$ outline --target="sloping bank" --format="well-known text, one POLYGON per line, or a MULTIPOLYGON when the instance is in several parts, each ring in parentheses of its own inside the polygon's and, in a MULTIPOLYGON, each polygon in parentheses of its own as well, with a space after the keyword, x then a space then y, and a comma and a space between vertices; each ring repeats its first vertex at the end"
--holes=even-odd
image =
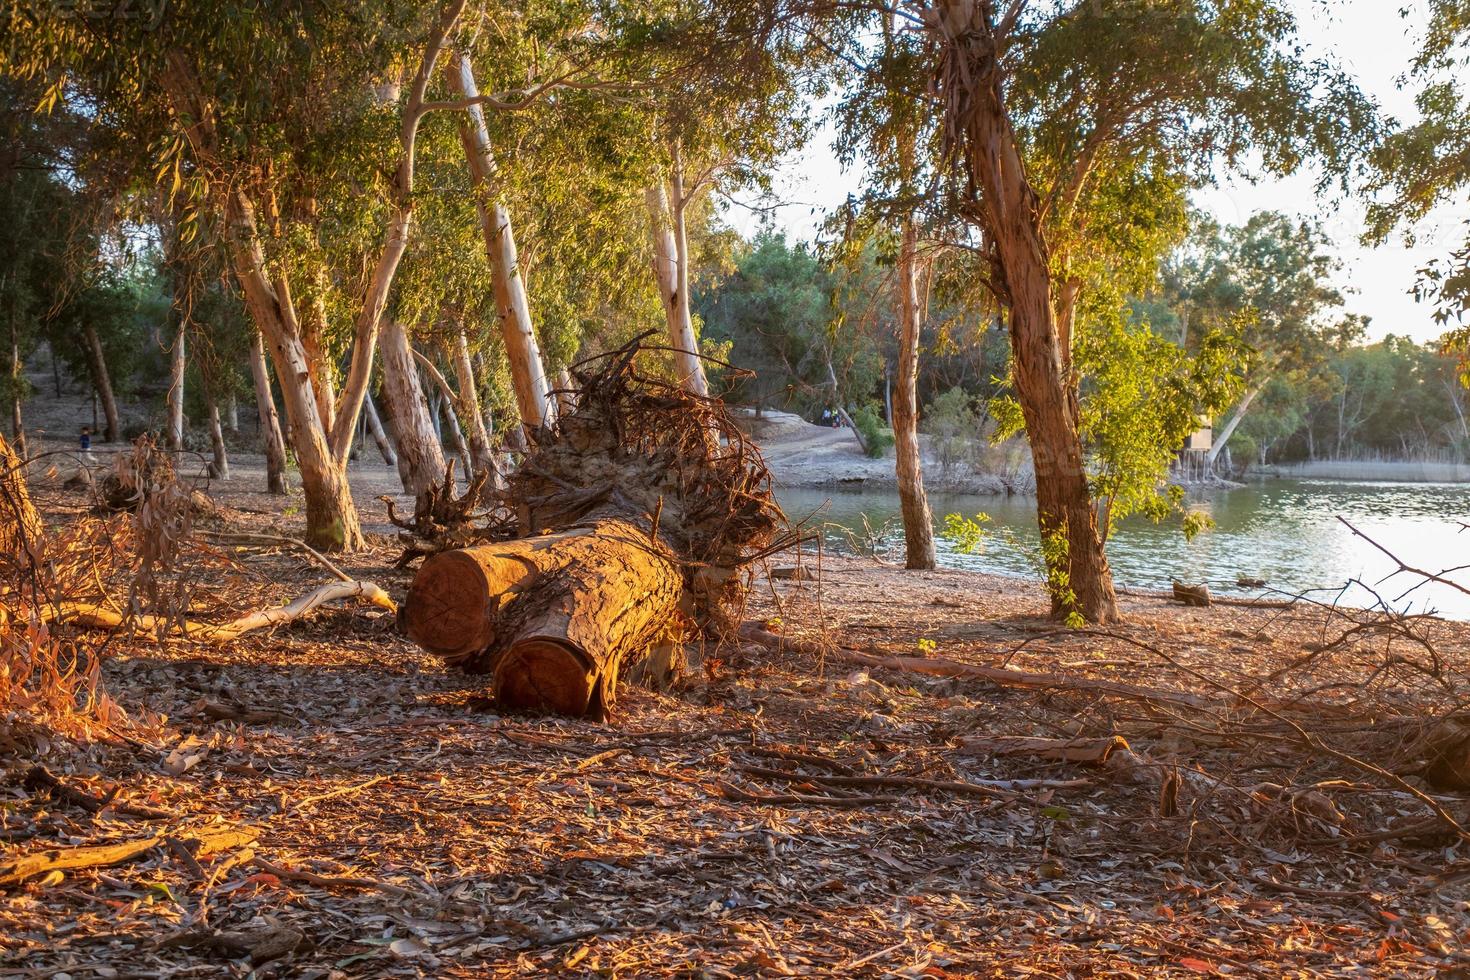
MULTIPOLYGON (((767 411, 758 416, 748 410, 736 418, 741 428, 759 445, 778 488, 821 488, 843 490, 895 491, 897 487, 895 464, 891 452, 880 459, 865 456, 851 430, 815 425, 792 413, 767 411)), ((1035 480, 1024 441, 1016 440, 999 447, 981 446, 985 472, 975 472, 962 461, 946 468, 937 461, 930 437, 920 436, 925 458, 924 475, 927 489, 936 492, 980 494, 1033 494, 1035 480)))

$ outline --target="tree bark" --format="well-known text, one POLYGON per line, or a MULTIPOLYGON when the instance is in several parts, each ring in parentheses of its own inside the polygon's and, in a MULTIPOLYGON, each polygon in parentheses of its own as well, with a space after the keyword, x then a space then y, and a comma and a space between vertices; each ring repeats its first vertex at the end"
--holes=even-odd
POLYGON ((208 469, 208 474, 211 479, 230 480, 230 475, 228 457, 221 424, 221 413, 216 400, 211 396, 209 402, 209 414, 211 449, 211 459, 208 469))
POLYGON ((1079 429, 1079 411, 1075 387, 1069 385, 1066 367, 1069 357, 1061 348, 1053 305, 1050 259, 1041 223, 1039 200, 1027 177, 1019 143, 1005 104, 998 46, 987 5, 944 0, 934 22, 942 43, 940 74, 942 92, 957 133, 968 178, 979 193, 973 214, 994 246, 1003 297, 1009 309, 1015 386, 1027 429, 1037 481, 1038 520, 1047 564, 1053 616, 1079 615, 1093 623, 1111 623, 1119 618, 1116 595, 1090 495, 1079 429))
POLYGON ((339 468, 346 468, 363 400, 368 390, 376 341, 397 269, 406 250, 412 225, 416 142, 419 125, 423 118, 425 97, 438 60, 445 50, 447 38, 457 24, 467 0, 451 0, 429 37, 401 114, 399 162, 391 189, 390 214, 382 248, 372 274, 364 301, 355 322, 353 354, 334 418, 329 423, 332 456, 339 468))
POLYGON ((168 422, 167 441, 168 447, 175 452, 182 451, 184 434, 184 390, 186 366, 186 336, 187 318, 180 309, 170 362, 170 380, 167 395, 168 422))
POLYGON ((39 553, 35 550, 43 527, 41 520, 30 499, 21 457, 16 454, 0 431, 0 562, 26 555, 34 556, 39 553))
POLYGON ((679 384, 687 390, 702 397, 708 397, 709 391, 692 322, 688 298, 687 241, 684 225, 684 205, 681 175, 676 162, 670 189, 672 199, 662 186, 650 187, 645 193, 653 244, 653 263, 673 354, 676 378, 679 384))
POLYGON ((84 336, 87 347, 87 355, 94 388, 101 402, 105 421, 103 440, 107 442, 117 442, 121 433, 118 408, 100 338, 93 326, 89 323, 84 326, 84 336))
POLYGON ((618 675, 661 639, 672 639, 682 621, 679 606, 683 585, 678 565, 661 549, 650 545, 649 529, 623 519, 588 520, 588 526, 497 544, 441 553, 426 561, 411 585, 402 620, 410 638, 448 663, 476 673, 493 673, 497 704, 506 709, 549 710, 563 715, 604 717, 612 704, 618 675))
POLYGON ((373 439, 385 463, 392 467, 397 468, 397 457, 392 443, 385 432, 380 418, 370 394, 365 394, 364 401, 364 408, 369 432, 373 439))
POLYGON ((917 379, 920 335, 923 313, 920 300, 916 229, 913 220, 904 221, 897 271, 897 296, 899 305, 900 335, 898 377, 892 405, 897 481, 905 534, 906 567, 910 569, 932 569, 937 567, 932 516, 923 481, 922 458, 918 435, 917 379))
POLYGON ((399 472, 406 491, 415 497, 432 487, 443 478, 445 463, 440 443, 435 433, 426 398, 420 383, 413 353, 403 326, 391 318, 384 322, 381 334, 381 357, 383 369, 383 396, 388 405, 395 439, 399 472))
POLYGON ((497 489, 503 485, 503 478, 496 459, 491 435, 485 424, 485 417, 480 404, 473 365, 465 332, 461 329, 457 334, 452 358, 459 390, 460 415, 467 425, 475 471, 489 473, 486 488, 497 489))
MULTIPOLYGON (((356 550, 364 544, 357 510, 346 480, 345 466, 338 463, 327 440, 327 423, 321 418, 310 382, 310 364, 301 340, 300 328, 285 275, 273 279, 265 258, 254 203, 239 183, 219 190, 223 198, 223 232, 229 258, 255 325, 267 341, 279 381, 306 502, 306 542, 320 550, 356 550)), ((179 51, 172 51, 161 80, 176 113, 183 120, 191 148, 202 161, 217 164, 220 158, 212 104, 200 90, 195 72, 179 51)))
MULTIPOLYGON (((476 196, 476 202, 490 268, 497 313, 522 422, 533 429, 552 422, 556 410, 550 399, 550 388, 532 321, 510 216, 504 205, 498 202, 494 183, 495 165, 483 112, 476 104, 460 115, 460 131, 476 196)), ((463 53, 457 57, 457 69, 447 73, 461 98, 470 99, 479 95, 470 60, 463 53)))
POLYGON ((284 442, 275 405, 261 336, 258 330, 253 332, 250 359, 251 371, 256 393, 259 427, 264 448, 268 493, 284 496, 287 492, 284 442))
POLYGON ((21 392, 24 379, 23 362, 21 357, 17 330, 12 322, 11 335, 11 396, 10 401, 12 438, 14 443, 14 450, 22 460, 29 456, 24 427, 21 392))
POLYGON ((1270 378, 1263 378, 1248 390, 1219 434, 1212 440, 1212 444, 1206 458, 1206 466, 1207 472, 1213 473, 1216 462, 1232 435, 1246 415, 1254 401, 1264 389, 1270 378))

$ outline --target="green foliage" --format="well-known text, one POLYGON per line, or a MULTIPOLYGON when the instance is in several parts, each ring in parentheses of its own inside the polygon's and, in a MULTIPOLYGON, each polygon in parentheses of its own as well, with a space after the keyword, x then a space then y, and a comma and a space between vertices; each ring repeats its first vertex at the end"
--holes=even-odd
POLYGON ((871 403, 860 405, 852 414, 852 419, 864 443, 866 455, 875 459, 883 458, 894 445, 894 436, 892 430, 886 427, 879 408, 871 403))
POLYGON ((756 375, 734 380, 725 393, 733 400, 790 406, 799 412, 814 413, 824 407, 860 406, 870 401, 882 376, 882 359, 860 305, 871 303, 872 296, 854 288, 851 273, 833 273, 807 246, 790 244, 782 234, 763 231, 737 260, 732 275, 695 293, 694 305, 702 318, 707 339, 730 344, 731 363, 756 375))
MULTIPOLYGON (((1365 240, 1377 243, 1385 240, 1400 227, 1412 242, 1414 225, 1443 203, 1457 201, 1470 185, 1470 134, 1464 123, 1470 115, 1470 88, 1466 84, 1465 66, 1470 63, 1470 6, 1463 0, 1429 0, 1431 17, 1421 50, 1407 77, 1420 87, 1415 97, 1417 120, 1393 131, 1376 149, 1367 193, 1371 196, 1365 240)), ((1415 298, 1436 305, 1435 320, 1444 326, 1463 323, 1470 306, 1470 239, 1421 269, 1415 298)), ((1470 327, 1461 327, 1450 334, 1445 350, 1464 358, 1470 339, 1470 327)), ((1470 386, 1469 369, 1461 380, 1470 386)))
POLYGON ((957 512, 945 515, 941 536, 948 541, 954 550, 963 554, 975 554, 982 548, 987 529, 992 519, 984 513, 978 513, 972 518, 967 518, 957 512))
POLYGON ((1164 483, 1170 465, 1187 435, 1199 427, 1200 420, 1224 409, 1238 396, 1250 352, 1238 339, 1217 330, 1204 336, 1193 354, 1154 333, 1147 323, 1129 322, 1121 316, 1107 317, 1103 310, 1085 333, 1075 355, 1086 379, 1080 426, 1088 456, 1093 495, 1102 502, 1105 539, 1119 520, 1138 512, 1157 522, 1182 510, 1182 493, 1164 483))

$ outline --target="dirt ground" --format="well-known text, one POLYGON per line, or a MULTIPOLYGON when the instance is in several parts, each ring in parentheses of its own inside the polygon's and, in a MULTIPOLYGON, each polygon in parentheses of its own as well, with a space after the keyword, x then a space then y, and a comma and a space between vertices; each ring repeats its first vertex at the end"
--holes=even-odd
MULTIPOLYGON (((132 861, 38 878, 0 892, 0 977, 677 976, 1387 976, 1470 975, 1470 905, 1464 840, 1431 825, 1413 794, 1296 742, 1290 729, 1244 707, 1239 691, 1301 694, 1271 673, 1304 656, 1318 657, 1312 684, 1358 676, 1377 646, 1329 643, 1341 625, 1322 609, 1183 608, 1156 598, 1126 598, 1127 623, 1107 636, 1056 629, 1035 586, 957 571, 913 572, 807 554, 809 577, 757 579, 745 618, 809 647, 746 642, 706 651, 702 667, 675 691, 625 690, 609 725, 493 714, 481 679, 451 674, 397 633, 391 614, 352 603, 226 644, 113 638, 103 670, 107 691, 142 724, 81 747, 30 745, 69 786, 162 811, 147 820, 113 805, 95 813, 21 784, 32 758, 12 754, 0 779, 0 860, 48 849, 164 837, 132 861), (920 656, 1178 692, 1195 708, 1052 683, 1033 690, 856 665, 843 653, 920 656), (1122 735, 1145 762, 1132 770, 964 753, 964 737, 992 735, 1122 735), (247 831, 255 841, 195 859, 187 844, 221 828, 247 831), (900 779, 867 789, 822 782, 832 773, 900 779), (1318 788, 1285 806, 1260 787, 1318 788)), ((323 571, 292 548, 214 546, 222 573, 196 600, 196 615, 215 619, 291 598, 327 580, 323 571)), ((251 468, 237 465, 237 479, 214 489, 227 528, 300 534, 299 503, 250 492, 251 468)), ((1427 628, 1452 701, 1465 697, 1470 627, 1432 622, 1427 628)), ((1315 735, 1332 749, 1387 757, 1345 697, 1325 693, 1342 708, 1315 735)), ((342 568, 402 596, 410 574, 390 568, 397 548, 381 535, 370 550, 343 558, 342 568)), ((56 475, 35 491, 53 523, 74 519, 87 502, 56 475)), ((381 480, 354 476, 365 518, 383 528, 379 494, 397 487, 384 467, 381 480)), ((1391 670, 1375 704, 1402 704, 1423 695, 1418 679, 1391 670)), ((1430 797, 1464 818, 1466 796, 1435 791, 1430 797)))

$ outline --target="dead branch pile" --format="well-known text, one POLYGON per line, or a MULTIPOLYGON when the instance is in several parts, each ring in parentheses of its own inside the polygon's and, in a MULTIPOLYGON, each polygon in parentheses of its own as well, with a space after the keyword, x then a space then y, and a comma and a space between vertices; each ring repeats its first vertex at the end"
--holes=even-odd
POLYGON ((500 526, 503 542, 436 555, 424 563, 411 588, 402 621, 410 637, 454 667, 493 675, 500 704, 604 717, 620 674, 660 645, 667 652, 690 632, 722 634, 734 623, 744 590, 738 572, 752 561, 791 542, 784 516, 774 499, 765 462, 718 403, 640 374, 635 368, 639 341, 574 370, 580 392, 575 407, 532 437, 530 449, 500 499, 513 519, 500 526))

